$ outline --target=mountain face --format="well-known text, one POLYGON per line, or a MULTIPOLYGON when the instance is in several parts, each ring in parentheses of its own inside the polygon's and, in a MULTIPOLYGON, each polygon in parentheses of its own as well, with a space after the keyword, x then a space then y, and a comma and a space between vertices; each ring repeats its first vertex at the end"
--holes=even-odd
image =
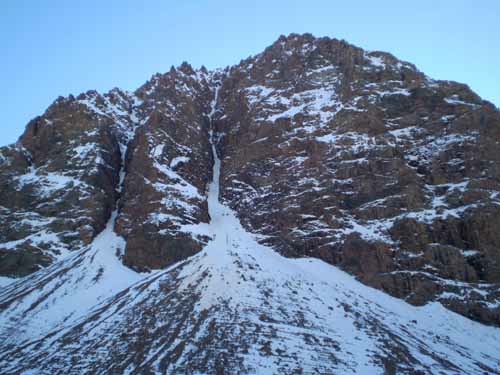
POLYGON ((187 63, 155 76, 133 93, 115 89, 106 94, 90 91, 77 97, 58 98, 43 115, 32 120, 17 143, 0 149, 0 303, 0 373, 11 374, 199 374, 465 373, 470 374, 500 373, 500 173, 500 111, 460 83, 432 80, 412 65, 384 52, 367 52, 340 40, 293 34, 279 39, 262 53, 217 71, 195 70, 187 63))

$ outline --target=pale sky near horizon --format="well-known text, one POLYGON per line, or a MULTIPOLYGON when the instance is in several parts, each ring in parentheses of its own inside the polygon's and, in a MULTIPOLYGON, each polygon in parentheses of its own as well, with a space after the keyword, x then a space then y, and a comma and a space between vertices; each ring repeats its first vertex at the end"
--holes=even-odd
POLYGON ((0 146, 16 141, 29 120, 42 113, 59 95, 78 94, 93 88, 104 93, 115 86, 133 91, 157 72, 164 72, 186 60, 197 68, 203 65, 210 69, 238 63, 242 59, 260 52, 283 34, 309 32, 316 36, 327 36, 345 40, 366 49, 387 51, 399 58, 416 64, 419 69, 433 78, 459 81, 467 84, 482 97, 500 107, 500 0, 423 0, 412 2, 390 0, 378 1, 276 0, 240 2, 223 0, 146 1, 118 0, 91 0, 70 2, 61 0, 2 0, 0 4, 0 44, 2 52, 0 62, 0 107, 1 117, 0 146))

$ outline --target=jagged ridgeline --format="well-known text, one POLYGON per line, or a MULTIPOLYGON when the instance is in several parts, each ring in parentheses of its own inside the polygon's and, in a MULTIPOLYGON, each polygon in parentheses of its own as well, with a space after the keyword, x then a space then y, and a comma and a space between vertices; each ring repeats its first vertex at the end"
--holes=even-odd
POLYGON ((461 83, 430 79, 413 65, 384 52, 368 52, 340 40, 293 34, 280 38, 263 52, 222 70, 193 69, 187 62, 165 74, 157 74, 133 93, 115 89, 106 94, 90 91, 77 97, 58 98, 43 115, 31 121, 17 143, 0 149, 0 331, 0 374, 51 374, 187 374, 500 373, 500 271, 500 111, 461 83))

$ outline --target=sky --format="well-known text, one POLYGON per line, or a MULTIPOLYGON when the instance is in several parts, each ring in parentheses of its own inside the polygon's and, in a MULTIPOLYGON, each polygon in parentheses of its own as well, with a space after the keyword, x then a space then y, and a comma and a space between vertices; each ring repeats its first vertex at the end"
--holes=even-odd
POLYGON ((93 88, 103 93, 114 87, 135 90, 157 72, 164 72, 186 60, 197 68, 203 65, 210 69, 234 64, 247 57, 259 53, 283 34, 308 32, 318 37, 327 36, 342 39, 368 50, 388 51, 403 60, 410 61, 432 78, 451 80, 466 83, 483 98, 500 107, 500 0, 486 0, 352 1, 340 0, 275 1, 183 0, 174 1, 90 0, 83 1, 51 0, 0 0, 0 7, 0 145, 16 142, 28 121, 43 112, 59 96, 75 95, 93 88))

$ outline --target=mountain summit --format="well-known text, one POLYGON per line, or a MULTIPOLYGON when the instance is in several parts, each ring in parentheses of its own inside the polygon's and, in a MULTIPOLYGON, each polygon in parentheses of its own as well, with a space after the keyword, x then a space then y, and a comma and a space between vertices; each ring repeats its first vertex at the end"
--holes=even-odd
POLYGON ((17 143, 0 149, 0 336, 0 369, 2 374, 424 374, 500 374, 500 111, 461 83, 432 80, 412 65, 384 52, 369 52, 335 39, 293 34, 281 37, 261 54, 242 60, 238 65, 217 70, 195 69, 186 62, 164 74, 157 74, 133 93, 114 89, 104 95, 93 91, 56 100, 43 115, 32 120, 17 143))

